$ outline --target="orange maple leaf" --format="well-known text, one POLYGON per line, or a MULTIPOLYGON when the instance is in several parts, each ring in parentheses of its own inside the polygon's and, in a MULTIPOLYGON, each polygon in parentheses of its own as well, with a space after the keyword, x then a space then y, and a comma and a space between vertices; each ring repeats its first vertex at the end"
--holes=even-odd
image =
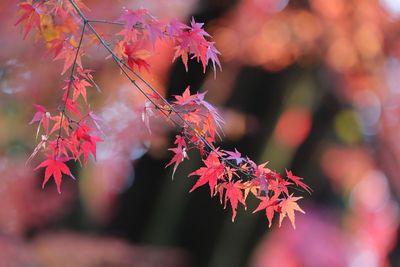
POLYGON ((281 224, 283 220, 286 216, 287 215, 294 229, 296 229, 295 222, 295 215, 294 211, 298 211, 304 214, 305 213, 298 205, 296 201, 302 198, 303 197, 293 197, 293 194, 288 197, 288 198, 283 200, 281 203, 281 208, 279 220, 279 227, 281 227, 281 224))

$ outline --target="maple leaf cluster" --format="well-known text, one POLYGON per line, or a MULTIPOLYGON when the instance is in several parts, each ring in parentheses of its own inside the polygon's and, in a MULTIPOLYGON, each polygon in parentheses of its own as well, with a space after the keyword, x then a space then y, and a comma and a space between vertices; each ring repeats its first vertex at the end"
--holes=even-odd
POLYGON ((25 38, 33 29, 37 40, 44 41, 48 50, 53 55, 54 59, 63 61, 62 75, 69 73, 62 91, 62 104, 55 113, 40 105, 35 105, 36 111, 30 124, 38 124, 37 137, 41 132, 41 140, 29 159, 41 152, 47 157, 35 169, 45 168, 43 188, 52 176, 60 193, 63 174, 75 179, 68 166, 68 161, 76 161, 86 166, 90 153, 95 160, 97 143, 103 141, 100 137, 99 119, 93 112, 88 104, 87 93, 89 88, 98 88, 93 78, 93 71, 85 67, 82 60, 90 47, 96 45, 105 48, 120 70, 148 100, 142 112, 143 122, 150 132, 149 118, 153 116, 163 116, 181 130, 175 140, 176 147, 168 149, 175 154, 167 166, 173 165, 173 176, 178 166, 188 157, 189 150, 198 150, 203 159, 204 166, 188 175, 199 177, 190 192, 204 185, 208 185, 212 196, 219 194, 221 202, 226 207, 229 201, 232 209, 232 221, 235 217, 239 203, 246 207, 246 199, 250 194, 261 201, 256 211, 265 210, 270 225, 275 212, 280 214, 279 225, 287 215, 294 227, 295 216, 294 211, 303 212, 296 202, 302 197, 296 197, 289 193, 288 186, 293 185, 298 186, 309 192, 312 190, 297 177, 287 170, 286 178, 282 178, 278 173, 265 167, 266 164, 258 165, 248 158, 241 155, 237 150, 233 151, 224 150, 214 146, 223 121, 215 108, 205 100, 205 93, 191 94, 188 86, 182 95, 175 96, 175 100, 169 102, 140 75, 140 71, 152 71, 148 58, 155 54, 158 41, 172 43, 175 50, 174 60, 180 57, 187 71, 188 69, 188 58, 195 59, 202 64, 204 72, 210 62, 215 73, 217 67, 221 68, 218 51, 211 40, 211 36, 203 29, 203 24, 192 19, 189 26, 176 20, 163 22, 154 17, 145 9, 132 10, 124 9, 120 18, 114 21, 90 20, 83 13, 87 8, 81 1, 73 0, 66 1, 48 0, 28 0, 19 4, 20 17, 16 23, 22 25, 25 38), (108 41, 93 27, 97 23, 116 25, 120 29, 115 35, 114 40, 108 41), (145 83, 149 92, 140 87, 132 75, 145 83))

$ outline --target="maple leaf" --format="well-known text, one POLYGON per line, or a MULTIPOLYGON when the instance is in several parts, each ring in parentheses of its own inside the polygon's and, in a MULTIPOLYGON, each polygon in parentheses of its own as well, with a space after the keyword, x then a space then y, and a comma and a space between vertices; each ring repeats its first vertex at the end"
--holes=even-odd
POLYGON ((56 184, 58 193, 61 193, 61 186, 62 174, 65 174, 69 176, 74 179, 76 178, 71 174, 70 170, 66 164, 63 162, 65 162, 69 160, 69 158, 62 157, 58 158, 56 157, 48 156, 48 159, 44 161, 35 168, 35 170, 39 169, 40 168, 46 168, 45 171, 45 176, 42 184, 42 188, 45 188, 44 187, 49 180, 52 175, 56 184))
POLYGON ((134 10, 130 9, 126 9, 125 8, 124 13, 119 19, 119 21, 125 22, 125 28, 130 30, 131 29, 137 24, 144 24, 146 16, 149 16, 149 14, 147 10, 145 9, 140 9, 134 10))
POLYGON ((259 182, 259 186, 260 192, 265 192, 265 194, 268 194, 268 188, 269 184, 265 174, 264 173, 257 177, 257 178, 259 182))
POLYGON ((146 71, 150 72, 150 64, 143 58, 147 58, 150 54, 148 50, 143 49, 139 49, 140 45, 139 42, 137 42, 131 45, 125 43, 123 49, 124 56, 127 58, 127 63, 131 69, 134 69, 136 65, 140 71, 142 67, 146 69, 146 71))
POLYGON ((94 80, 92 73, 95 71, 88 69, 83 69, 79 67, 77 68, 77 72, 81 78, 85 79, 91 83, 91 87, 93 85, 96 89, 97 91, 101 93, 102 91, 101 89, 94 80))
MULTIPOLYGON (((121 56, 121 53, 118 53, 118 50, 122 51, 121 48, 122 48, 121 44, 128 42, 135 42, 138 40, 138 36, 140 36, 140 34, 136 29, 132 28, 133 29, 127 29, 125 28, 123 29, 117 33, 115 34, 118 36, 123 36, 123 40, 120 42, 118 42, 114 51, 115 51, 117 55, 121 56)), ((97 37, 95 35, 95 37, 97 41, 97 37)))
POLYGON ((51 130, 50 129, 50 134, 51 134, 56 131, 58 131, 60 127, 62 127, 67 135, 69 134, 69 124, 68 120, 61 115, 57 116, 52 116, 50 119, 54 121, 56 121, 55 122, 51 130))
POLYGON ((247 181, 243 183, 244 195, 244 200, 246 200, 250 192, 255 196, 259 197, 258 196, 259 186, 259 181, 256 179, 252 179, 249 181, 247 181))
POLYGON ((218 133, 218 130, 222 130, 221 124, 223 123, 222 117, 218 114, 217 109, 210 104, 206 101, 204 99, 207 92, 193 94, 192 96, 190 93, 190 87, 188 86, 182 95, 176 95, 174 103, 176 109, 182 113, 185 120, 195 125, 194 128, 202 135, 211 142, 214 142, 215 138, 215 133, 218 133))
POLYGON ((48 129, 50 116, 50 113, 46 111, 46 110, 43 106, 34 104, 36 111, 32 119, 29 124, 33 124, 34 123, 39 122, 38 128, 37 131, 36 136, 37 138, 40 129, 40 125, 42 125, 45 132, 46 133, 48 133, 48 129))
POLYGON ((233 177, 233 175, 234 175, 239 178, 239 174, 238 176, 237 172, 235 168, 228 167, 230 166, 225 166, 225 173, 228 178, 228 181, 231 181, 233 177))
POLYGON ((46 148, 46 144, 48 139, 48 136, 46 135, 42 135, 41 138, 41 140, 35 148, 31 155, 29 157, 26 162, 26 165, 30 162, 35 155, 42 149, 44 150, 46 148))
POLYGON ((166 31, 170 37, 173 37, 181 35, 183 30, 187 30, 191 28, 190 27, 176 19, 173 19, 167 24, 166 31))
POLYGON ((269 187, 269 191, 273 191, 276 194, 281 194, 282 192, 287 196, 289 196, 288 185, 292 185, 292 183, 288 182, 288 181, 281 178, 280 177, 279 173, 272 172, 272 173, 267 174, 268 185, 269 187))
POLYGON ((96 136, 92 135, 93 136, 89 136, 89 141, 85 140, 82 143, 80 147, 80 153, 83 153, 84 157, 84 165, 86 165, 89 154, 90 153, 92 153, 93 156, 96 161, 96 143, 99 142, 103 141, 102 139, 96 136))
POLYGON ((216 77, 216 64, 219 68, 221 72, 222 70, 221 64, 219 60, 218 55, 222 55, 221 54, 216 48, 214 45, 214 42, 209 42, 209 45, 207 49, 206 58, 207 64, 210 59, 213 65, 214 77, 215 79, 216 77))
POLYGON ((176 100, 174 103, 181 106, 186 105, 190 103, 195 101, 198 97, 197 94, 195 94, 191 95, 190 88, 190 86, 187 86, 182 94, 183 95, 176 95, 174 96, 176 100))
POLYGON ((225 201, 224 208, 226 208, 227 202, 229 200, 231 206, 232 212, 232 221, 233 223, 237 213, 237 207, 239 202, 246 206, 244 200, 243 193, 241 189, 241 184, 239 180, 235 183, 230 182, 225 184, 224 183, 225 190, 226 188, 225 197, 225 201))
POLYGON ((68 158, 69 156, 67 150, 67 148, 72 151, 70 147, 70 144, 68 140, 63 138, 57 138, 57 139, 50 142, 50 148, 52 151, 54 156, 55 155, 59 156, 63 155, 63 156, 68 158))
POLYGON ((103 132, 101 127, 99 123, 102 119, 94 113, 95 112, 90 111, 87 116, 91 119, 94 124, 99 132, 104 135, 104 132, 103 132))
POLYGON ((206 101, 204 99, 206 92, 193 94, 192 96, 190 93, 190 87, 188 86, 185 90, 182 95, 176 95, 174 103, 176 110, 181 113, 184 120, 191 123, 193 128, 200 134, 204 136, 209 142, 214 142, 215 138, 215 133, 219 134, 219 130, 222 130, 221 123, 222 125, 223 121, 221 117, 213 106, 206 101))
MULTIPOLYGON (((76 76, 74 76, 72 84, 74 89, 73 91, 73 95, 72 98, 74 102, 81 94, 84 99, 85 103, 87 103, 87 94, 86 87, 90 87, 92 86, 88 81, 84 79, 80 79, 76 76)), ((62 89, 67 90, 68 90, 69 84, 69 80, 67 80, 66 83, 67 83, 65 87, 62 89)))
POLYGON ((24 23, 25 31, 23 39, 24 37, 24 40, 30 31, 31 31, 32 27, 36 27, 40 29, 40 16, 36 9, 31 3, 27 2, 24 2, 19 4, 21 16, 15 24, 15 26, 21 23, 24 23))
POLYGON ((94 130, 93 129, 85 124, 81 123, 77 129, 75 130, 74 135, 74 136, 78 141, 83 140, 90 141, 90 137, 89 133, 94 130))
POLYGON ((261 201, 259 205, 253 212, 254 213, 265 209, 267 220, 268 218, 269 223, 269 227, 271 227, 273 218, 276 210, 277 210, 277 206, 279 203, 278 196, 280 195, 276 194, 271 197, 260 197, 261 201))
POLYGON ((303 197, 293 197, 293 194, 288 197, 288 198, 283 200, 280 205, 281 207, 279 221, 279 227, 281 227, 281 224, 284 219, 287 215, 294 229, 296 229, 295 222, 295 215, 294 211, 298 211, 304 214, 305 213, 298 205, 296 201, 297 201, 303 197))
MULTIPOLYGON (((64 64, 63 69, 61 75, 65 75, 64 74, 74 63, 75 56, 76 54, 76 49, 78 48, 67 48, 63 47, 65 48, 54 58, 54 62, 56 60, 64 60, 64 64)), ((82 50, 80 50, 77 56, 76 63, 80 68, 83 68, 82 65, 81 57, 83 54, 82 50)))
POLYGON ((208 157, 204 160, 203 161, 206 166, 207 167, 202 167, 188 175, 191 176, 195 175, 200 176, 196 183, 195 184, 191 189, 189 192, 193 192, 195 189, 207 183, 208 182, 212 196, 214 195, 214 191, 217 184, 217 180, 223 176, 225 170, 224 166, 220 161, 218 156, 215 152, 211 152, 208 157))
POLYGON ((65 101, 65 105, 66 109, 74 113, 79 117, 81 117, 81 115, 78 109, 77 108, 77 103, 70 99, 65 100, 67 101, 63 100, 65 101))
POLYGON ((174 144, 178 144, 176 145, 186 147, 187 145, 185 139, 185 138, 180 135, 176 135, 175 138, 174 144))
POLYGON ((217 55, 219 54, 218 50, 214 47, 213 43, 206 40, 205 37, 211 37, 203 28, 204 23, 196 23, 192 17, 191 26, 189 29, 181 31, 181 33, 176 37, 177 41, 177 45, 175 47, 175 54, 173 60, 179 57, 181 57, 185 67, 186 71, 188 71, 187 60, 188 62, 188 54, 192 55, 192 58, 195 58, 202 63, 203 67, 203 72, 205 72, 208 61, 210 58, 213 62, 214 67, 215 69, 215 64, 220 65, 217 55))
POLYGON ((194 17, 192 17, 191 22, 191 32, 194 34, 204 37, 212 37, 203 29, 204 23, 197 23, 194 19, 194 17))
POLYGON ((240 165, 241 161, 242 163, 244 159, 241 157, 241 153, 237 151, 236 147, 234 153, 233 151, 229 151, 225 150, 224 152, 228 155, 230 156, 225 159, 229 160, 235 160, 237 165, 240 165))
POLYGON ((312 190, 309 186, 302 182, 303 178, 293 175, 291 171, 286 170, 287 178, 294 182, 296 185, 301 187, 307 191, 307 192, 311 194, 312 190))
POLYGON ((162 28, 163 24, 161 23, 157 20, 153 18, 152 20, 147 23, 145 27, 147 30, 148 35, 150 43, 151 43, 153 48, 155 47, 155 42, 156 44, 157 39, 162 39, 164 36, 162 28))
POLYGON ((63 39, 57 39, 57 38, 47 42, 48 51, 49 53, 53 52, 55 58, 59 55, 64 47, 65 43, 65 40, 63 39))
POLYGON ((186 151, 186 147, 179 145, 175 148, 169 148, 168 150, 173 152, 175 154, 171 160, 166 166, 165 168, 173 164, 174 164, 172 178, 173 180, 174 176, 176 170, 179 165, 179 164, 183 162, 185 158, 189 158, 186 151))

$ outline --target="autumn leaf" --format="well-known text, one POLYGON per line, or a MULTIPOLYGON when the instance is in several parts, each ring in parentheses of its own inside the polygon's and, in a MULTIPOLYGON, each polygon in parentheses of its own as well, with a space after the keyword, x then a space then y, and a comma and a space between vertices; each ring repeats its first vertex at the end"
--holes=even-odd
POLYGON ((293 194, 286 199, 282 200, 281 205, 280 215, 279 220, 279 227, 281 227, 281 224, 284 219, 287 215, 294 229, 296 229, 295 222, 295 215, 294 211, 298 211, 304 214, 305 213, 298 205, 296 201, 297 201, 303 197, 293 197, 293 194))
POLYGON ((191 28, 187 25, 181 22, 176 19, 172 19, 167 25, 166 27, 166 31, 170 38, 171 36, 171 38, 181 35, 183 30, 187 30, 191 28))
POLYGON ((36 137, 38 136, 40 128, 40 125, 42 125, 44 130, 46 134, 48 133, 48 129, 50 116, 50 113, 46 111, 45 107, 44 107, 40 105, 34 105, 36 109, 36 111, 32 119, 29 124, 33 124, 34 123, 39 122, 38 128, 37 130, 36 137))
POLYGON ((78 116, 79 117, 81 117, 81 114, 77 108, 77 106, 76 102, 72 101, 71 99, 67 99, 66 101, 65 99, 65 105, 66 109, 72 112, 78 116))
POLYGON ((83 153, 84 159, 84 165, 86 165, 89 154, 90 153, 92 153, 95 161, 96 159, 96 148, 97 142, 99 142, 103 141, 102 139, 96 136, 92 135, 93 136, 89 136, 89 140, 84 140, 81 145, 80 148, 80 153, 83 153))
MULTIPOLYGON (((78 48, 67 48, 63 47, 65 48, 53 59, 56 60, 64 60, 64 64, 63 69, 61 75, 65 75, 63 74, 74 64, 74 60, 76 55, 76 49, 78 48)), ((81 58, 83 54, 84 53, 80 50, 77 56, 76 63, 81 69, 82 67, 82 63, 81 58)))
POLYGON ((70 158, 62 157, 59 158, 51 156, 48 156, 48 159, 44 161, 35 168, 35 170, 39 169, 40 168, 45 168, 45 176, 42 185, 42 189, 49 180, 52 175, 56 184, 58 193, 61 193, 61 184, 62 174, 65 174, 69 176, 74 179, 76 178, 71 174, 70 170, 66 164, 64 162, 68 161, 69 159, 70 158))
POLYGON ((130 9, 126 9, 125 8, 124 13, 119 19, 119 21, 121 21, 125 23, 125 28, 130 30, 131 29, 137 24, 144 24, 146 16, 149 16, 149 14, 147 10, 145 9, 140 9, 134 10, 130 9))
POLYGON ((195 184, 189 192, 192 192, 197 188, 207 183, 209 184, 211 195, 212 197, 214 194, 215 187, 217 184, 217 180, 223 176, 225 170, 224 166, 220 161, 218 156, 215 152, 211 152, 205 161, 204 159, 203 161, 206 166, 207 167, 202 167, 196 171, 189 174, 189 176, 193 176, 195 175, 200 176, 196 183, 195 184))
POLYGON ((214 43, 215 42, 210 42, 209 45, 208 50, 207 48, 206 59, 207 63, 211 60, 213 67, 214 74, 214 78, 216 78, 216 66, 218 66, 221 72, 222 70, 221 64, 218 57, 221 53, 215 48, 214 43))
POLYGON ((68 140, 63 138, 59 138, 50 142, 50 148, 52 152, 53 155, 61 156, 61 155, 68 158, 69 156, 68 151, 67 153, 67 148, 71 151, 72 151, 68 140))
POLYGON ((277 209, 277 205, 279 204, 278 195, 279 194, 276 194, 271 197, 260 197, 261 201, 259 205, 253 212, 254 213, 265 209, 267 220, 268 218, 269 224, 268 226, 271 227, 272 225, 272 220, 277 209))
POLYGON ((196 94, 191 95, 190 88, 190 86, 187 86, 182 94, 183 95, 176 95, 174 96, 176 100, 175 99, 174 103, 181 106, 186 105, 190 103, 195 101, 198 97, 198 95, 196 94))
POLYGON ((303 178, 293 175, 291 171, 286 170, 287 178, 294 182, 296 185, 301 187, 307 191, 307 192, 311 194, 312 190, 309 186, 302 182, 303 178))
MULTIPOLYGON (((209 60, 212 60, 214 71, 217 64, 221 68, 218 56, 220 53, 215 47, 213 42, 209 42, 205 37, 209 38, 211 37, 203 28, 204 23, 196 23, 193 17, 191 21, 191 26, 187 29, 182 30, 178 36, 176 37, 177 41, 177 45, 175 47, 175 51, 174 60, 179 57, 181 57, 186 70, 188 72, 188 67, 187 63, 189 55, 201 62, 203 67, 203 72, 205 72, 209 60)), ((179 25, 178 28, 179 31, 179 25)))
POLYGON ((255 196, 258 196, 259 194, 259 190, 260 186, 259 185, 259 181, 256 179, 252 179, 249 181, 247 181, 243 183, 244 195, 244 199, 246 200, 249 194, 250 193, 251 193, 255 196))
POLYGON ((225 159, 230 160, 234 160, 238 166, 239 165, 243 162, 244 159, 241 157, 241 153, 235 149, 234 153, 233 151, 229 151, 225 150, 223 151, 229 156, 225 159))
POLYGON ((225 184, 224 185, 225 189, 226 189, 225 196, 225 200, 224 209, 225 207, 226 209, 227 201, 229 201, 232 209, 232 221, 233 223, 237 213, 237 207, 239 202, 246 206, 246 205, 244 201, 243 193, 241 189, 241 184, 238 180, 236 183, 229 182, 225 184))
POLYGON ((176 170, 179 165, 179 164, 183 162, 185 158, 189 158, 186 151, 186 147, 182 146, 183 145, 178 145, 178 147, 174 148, 169 148, 168 150, 173 152, 175 154, 171 160, 165 167, 166 168, 171 165, 174 164, 172 178, 173 180, 174 176, 176 170))
POLYGON ((24 38, 24 40, 30 31, 31 31, 32 27, 36 27, 36 28, 40 29, 40 16, 36 9, 33 5, 28 2, 24 2, 19 4, 20 11, 21 15, 17 22, 14 24, 17 25, 23 23, 25 29, 24 38))
POLYGON ((127 64, 128 64, 130 68, 134 69, 136 66, 140 71, 142 67, 147 71, 150 72, 150 64, 144 59, 150 56, 150 52, 144 49, 140 49, 140 45, 139 42, 137 42, 133 44, 129 44, 125 43, 123 49, 124 56, 127 58, 127 64))
MULTIPOLYGON (((73 101, 76 101, 80 94, 83 98, 86 103, 87 101, 87 93, 86 88, 92 86, 87 80, 83 79, 79 79, 78 77, 74 76, 72 83, 73 87, 73 95, 72 97, 73 101)), ((69 80, 65 81, 67 82, 66 86, 62 89, 66 90, 70 87, 69 82, 70 84, 69 80)))
POLYGON ((147 30, 149 40, 152 45, 153 49, 155 46, 156 42, 158 39, 162 39, 164 37, 163 30, 163 24, 153 18, 153 19, 146 23, 145 27, 147 30))
POLYGON ((62 115, 58 115, 60 116, 54 116, 50 118, 51 120, 55 122, 51 130, 50 129, 50 134, 57 131, 62 127, 62 128, 68 136, 69 132, 69 123, 67 119, 62 115))

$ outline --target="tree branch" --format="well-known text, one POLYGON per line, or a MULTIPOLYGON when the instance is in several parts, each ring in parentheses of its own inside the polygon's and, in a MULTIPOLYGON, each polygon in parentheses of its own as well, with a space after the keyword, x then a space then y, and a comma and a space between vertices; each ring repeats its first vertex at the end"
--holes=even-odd
MULTIPOLYGON (((148 95, 126 71, 125 68, 127 69, 148 87, 152 92, 158 96, 161 100, 183 123, 186 126, 200 139, 207 148, 218 156, 218 158, 226 164, 238 170, 239 172, 248 177, 253 177, 253 175, 247 172, 240 169, 236 165, 232 163, 221 155, 219 151, 211 144, 200 134, 194 129, 192 125, 185 120, 180 113, 180 112, 175 109, 173 105, 171 105, 167 99, 166 99, 149 83, 139 74, 129 66, 127 64, 124 60, 118 57, 115 53, 100 35, 90 22, 106 23, 108 21, 96 20, 89 20, 76 4, 74 0, 69 0, 69 1, 83 21, 91 31, 96 37, 102 45, 110 54, 121 70, 124 74, 131 82, 157 109, 160 106, 154 102, 148 95)), ((165 116, 173 121, 178 127, 182 127, 181 125, 171 119, 171 116, 160 109, 160 110, 165 116)))

